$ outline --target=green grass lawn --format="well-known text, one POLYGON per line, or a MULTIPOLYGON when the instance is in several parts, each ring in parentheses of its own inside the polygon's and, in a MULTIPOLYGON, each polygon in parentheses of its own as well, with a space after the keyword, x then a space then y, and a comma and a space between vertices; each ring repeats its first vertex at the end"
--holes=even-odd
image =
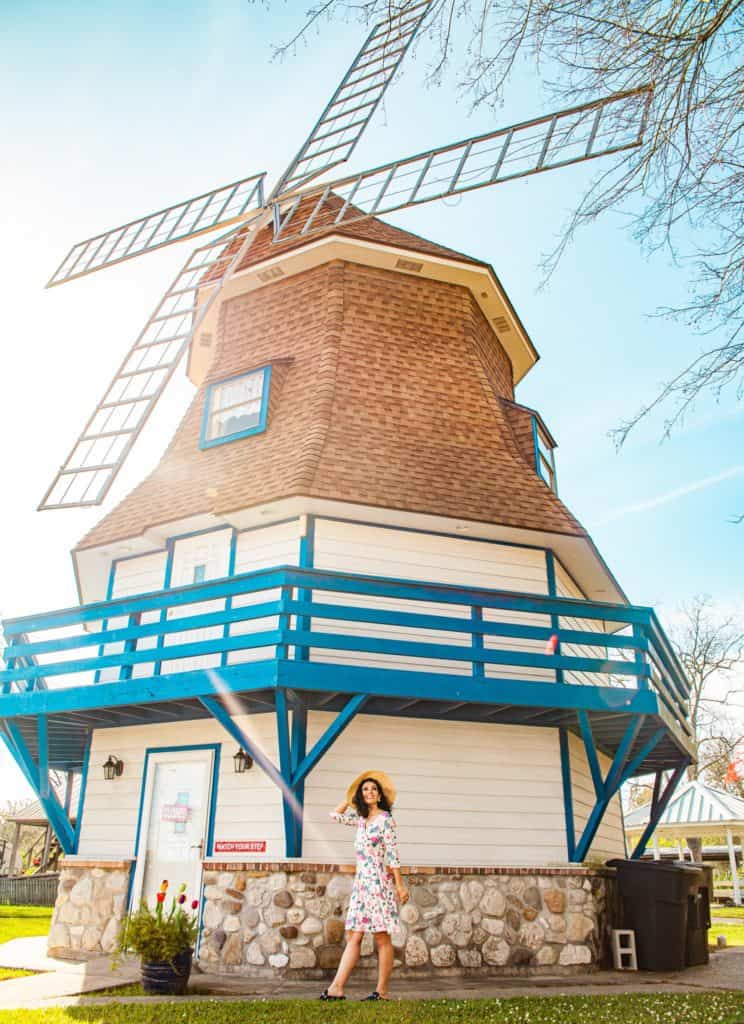
POLYGON ((49 932, 51 920, 52 908, 48 907, 18 906, 2 906, 0 908, 0 944, 15 938, 45 935, 49 932))
POLYGON ((174 1002, 146 1005, 109 1003, 105 1005, 18 1011, 0 1011, 0 1024, 184 1024, 282 1024, 325 1024, 329 1021, 359 1024, 373 1020, 382 1024, 548 1024, 737 1024, 744 1021, 744 996, 730 992, 688 995, 663 995, 524 997, 500 1000, 447 1000, 366 1004, 353 1002, 330 1005, 314 1000, 298 1001, 174 1002))
POLYGON ((715 946, 718 935, 726 935, 727 946, 744 946, 744 921, 740 924, 735 924, 717 923, 716 919, 712 919, 712 925, 708 934, 708 940, 710 945, 715 946))
POLYGON ((744 922, 744 907, 735 907, 737 906, 727 907, 715 906, 711 908, 711 917, 720 917, 734 919, 742 919, 744 922))

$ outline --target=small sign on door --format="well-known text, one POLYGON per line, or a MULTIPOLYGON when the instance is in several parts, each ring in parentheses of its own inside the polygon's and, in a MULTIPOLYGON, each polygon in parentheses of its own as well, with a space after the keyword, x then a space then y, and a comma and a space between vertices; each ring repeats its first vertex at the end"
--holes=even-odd
POLYGON ((267 845, 266 840, 251 840, 223 841, 217 840, 214 845, 214 853, 265 853, 267 845))
POLYGON ((170 822, 183 823, 190 821, 192 817, 192 808, 186 805, 179 803, 163 805, 161 812, 161 820, 170 822))

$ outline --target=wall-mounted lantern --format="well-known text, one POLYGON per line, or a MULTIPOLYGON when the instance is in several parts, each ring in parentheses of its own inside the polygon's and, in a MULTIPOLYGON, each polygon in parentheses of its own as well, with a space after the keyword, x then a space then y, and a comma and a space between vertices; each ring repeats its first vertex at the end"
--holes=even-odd
POLYGON ((235 773, 242 774, 253 766, 253 759, 240 748, 233 757, 235 773))
POLYGON ((122 775, 124 766, 123 761, 113 755, 110 754, 107 760, 103 765, 104 776, 105 780, 109 781, 119 777, 122 775))

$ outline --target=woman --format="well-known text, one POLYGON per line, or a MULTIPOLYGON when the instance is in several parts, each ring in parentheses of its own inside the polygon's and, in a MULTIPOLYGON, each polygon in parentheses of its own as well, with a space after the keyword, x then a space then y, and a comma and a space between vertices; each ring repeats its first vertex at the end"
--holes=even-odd
POLYGON ((393 947, 390 933, 398 924, 398 902, 404 905, 410 897, 401 877, 395 824, 391 814, 396 789, 387 775, 379 770, 362 773, 349 787, 346 799, 330 815, 335 821, 356 827, 355 847, 357 862, 356 874, 346 919, 347 943, 336 974, 331 984, 319 997, 324 1000, 345 1000, 344 987, 360 956, 360 948, 365 932, 373 932, 378 954, 378 986, 365 1000, 371 1001, 388 999, 388 986, 393 964, 393 947), (354 811, 345 813, 348 806, 353 806, 354 811))

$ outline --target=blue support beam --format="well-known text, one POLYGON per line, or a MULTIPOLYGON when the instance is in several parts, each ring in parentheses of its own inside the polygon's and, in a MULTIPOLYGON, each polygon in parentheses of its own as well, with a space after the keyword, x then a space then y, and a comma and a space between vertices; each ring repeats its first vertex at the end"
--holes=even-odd
POLYGON ((298 834, 302 829, 297 827, 302 820, 302 806, 298 801, 291 784, 292 760, 289 707, 286 690, 277 687, 275 695, 277 734, 280 768, 282 779, 282 796, 285 837, 285 855, 289 857, 297 857, 301 855, 298 848, 298 834))
POLYGON ((91 747, 92 743, 92 732, 90 732, 87 739, 81 773, 78 801, 75 818, 74 841, 74 851, 76 854, 79 848, 87 785, 91 747))
POLYGON ((223 727, 241 747, 245 750, 281 791, 284 791, 284 781, 280 772, 258 744, 251 740, 244 731, 240 728, 217 698, 213 696, 199 696, 200 702, 206 709, 223 727))
POLYGON ((573 809, 569 738, 566 728, 559 728, 559 739, 565 823, 567 842, 568 861, 573 861, 575 852, 575 827, 573 809))
POLYGON ((352 696, 334 720, 327 728, 307 755, 302 759, 293 775, 292 784, 296 785, 304 780, 361 709, 368 698, 366 694, 360 694, 352 696))
MULTIPOLYGON (((623 780, 623 775, 630 753, 645 719, 645 715, 635 715, 627 726, 605 779, 601 783, 601 788, 597 795, 595 803, 590 813, 581 836, 574 849, 573 861, 580 862, 585 860, 609 804, 618 791, 623 780)), ((596 758, 596 747, 593 754, 596 758)))
POLYGON ((46 715, 38 715, 37 720, 39 788, 39 794, 42 799, 47 799, 50 795, 49 762, 48 723, 46 715))
POLYGON ((580 729, 584 743, 587 759, 589 766, 596 797, 600 798, 604 789, 604 783, 598 759, 597 751, 592 732, 588 716, 585 711, 581 710, 578 713, 578 718, 580 729))
MULTIPOLYGON (((292 724, 290 744, 291 752, 291 773, 293 778, 306 754, 307 742, 307 707, 303 700, 296 697, 292 713, 292 724)), ((302 852, 303 826, 303 815, 293 815, 293 848, 297 851, 296 856, 301 856, 302 852)), ((304 778, 292 785, 298 806, 304 810, 304 778)))
POLYGON ((649 821, 631 855, 631 859, 639 859, 645 851, 647 844, 666 809, 681 779, 689 765, 687 761, 676 767, 662 792, 661 787, 662 772, 657 772, 655 782, 649 821))
MULTIPOLYGON (((75 840, 73 828, 53 789, 49 787, 45 796, 42 785, 40 767, 32 758, 21 732, 13 721, 6 720, 4 735, 12 741, 5 743, 37 796, 50 824, 56 835, 63 851, 67 854, 75 853, 75 840)), ((46 728, 46 719, 42 731, 46 728)))
POLYGON ((278 744, 280 765, 278 769, 259 746, 244 733, 216 697, 201 697, 200 702, 266 773, 282 793, 285 831, 285 850, 288 857, 302 856, 302 816, 305 779, 344 730, 366 700, 366 695, 356 695, 350 699, 309 752, 305 754, 307 729, 307 709, 303 702, 294 695, 295 702, 290 731, 290 703, 285 688, 278 688, 275 694, 278 744))

